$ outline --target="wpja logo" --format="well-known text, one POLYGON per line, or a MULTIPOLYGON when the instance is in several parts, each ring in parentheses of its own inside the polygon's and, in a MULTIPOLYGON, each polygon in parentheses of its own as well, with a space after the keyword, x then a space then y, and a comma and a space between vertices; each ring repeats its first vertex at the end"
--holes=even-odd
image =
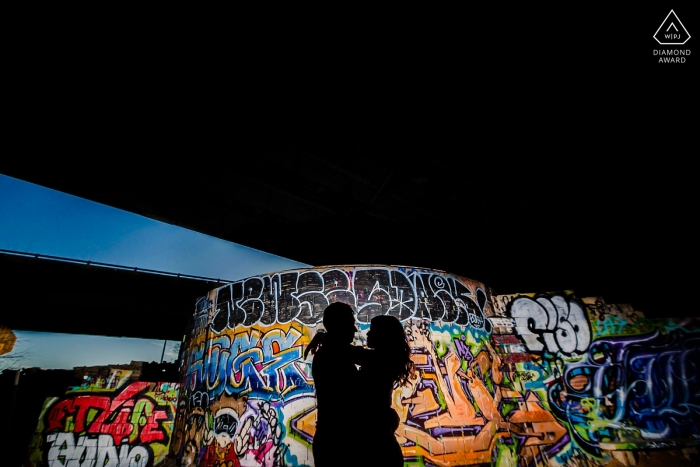
MULTIPOLYGON (((654 38, 660 45, 675 46, 683 45, 690 39, 690 35, 674 11, 671 10, 655 33, 654 38)), ((653 54, 659 57, 658 63, 686 63, 686 58, 691 53, 690 49, 668 48, 662 49, 654 49, 653 54)))

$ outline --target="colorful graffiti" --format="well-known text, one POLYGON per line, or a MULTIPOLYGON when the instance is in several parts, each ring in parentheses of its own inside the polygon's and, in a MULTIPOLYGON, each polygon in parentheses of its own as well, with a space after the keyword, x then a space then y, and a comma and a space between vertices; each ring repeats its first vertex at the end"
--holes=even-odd
POLYGON ((700 335, 685 336, 683 331, 676 329, 663 336, 657 330, 647 335, 615 339, 601 339, 592 344, 585 360, 567 365, 562 375, 549 388, 549 398, 553 411, 560 418, 582 428, 571 432, 578 445, 593 454, 599 454, 600 441, 616 439, 616 431, 621 430, 624 439, 635 438, 641 440, 673 439, 700 436, 697 420, 700 409, 700 378, 696 377, 700 358, 700 335))
MULTIPOLYGON (((472 291, 458 278, 444 274, 411 268, 358 267, 346 270, 338 268, 289 271, 268 276, 249 278, 217 289, 215 295, 214 314, 209 324, 214 334, 241 326, 284 324, 293 321, 306 326, 316 326, 321 320, 323 311, 331 302, 340 301, 352 304, 357 312, 357 318, 360 323, 368 323, 374 315, 390 314, 402 320, 421 318, 488 330, 489 323, 485 318, 483 307, 487 304, 486 292, 481 288, 472 291)), ((211 302, 205 301, 202 308, 211 302)))
MULTIPOLYGON (((579 299, 570 291, 537 294, 493 295, 483 283, 437 271, 397 267, 341 266, 298 270, 250 278, 216 289, 198 301, 181 351, 180 392, 171 452, 184 466, 203 467, 313 466, 310 447, 315 431, 315 400, 309 360, 303 360, 303 350, 320 326, 323 309, 332 301, 343 301, 355 308, 358 331, 355 344, 363 345, 371 317, 386 313, 400 318, 410 342, 417 372, 410 385, 394 390, 393 405, 401 420, 396 435, 402 447, 406 465, 418 467, 489 465, 505 467, 540 465, 603 465, 611 459, 613 450, 665 445, 696 446, 700 437, 700 380, 699 371, 700 325, 696 322, 650 321, 627 305, 607 305, 600 297, 579 299)), ((349 417, 353 417, 353 381, 338 390, 338 396, 347 400, 349 417)), ((353 456, 361 456, 361 433, 338 433, 354 441, 353 456)))
POLYGON ((241 328, 225 333, 213 334, 208 326, 205 333, 191 340, 182 353, 182 388, 178 410, 177 434, 172 448, 184 466, 235 466, 244 461, 251 465, 282 465, 286 446, 281 442, 286 432, 283 425, 284 407, 296 399, 314 396, 309 364, 302 361, 302 345, 309 342, 300 324, 288 324, 275 327, 241 328))
MULTIPOLYGON (((63 397, 55 397, 46 399, 32 443, 26 466, 70 467, 75 466, 130 467, 152 467, 165 459, 170 445, 175 417, 175 408, 180 388, 177 383, 133 382, 118 389, 109 388, 78 387, 71 390, 63 397)), ((117 376, 115 371, 113 382, 117 376)))

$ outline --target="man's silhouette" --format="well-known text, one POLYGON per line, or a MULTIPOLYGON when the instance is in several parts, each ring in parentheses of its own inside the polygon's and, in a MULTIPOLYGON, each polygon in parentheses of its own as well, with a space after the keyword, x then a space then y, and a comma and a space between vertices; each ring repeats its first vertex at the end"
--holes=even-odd
POLYGON ((352 341, 356 332, 354 312, 350 306, 341 302, 331 303, 324 311, 323 324, 326 330, 320 348, 316 351, 312 364, 312 376, 314 380, 317 402, 317 413, 316 430, 313 441, 312 450, 316 467, 326 467, 344 465, 341 459, 348 455, 342 442, 344 433, 358 433, 356 418, 350 413, 347 399, 341 397, 343 387, 355 386, 359 371, 353 362, 353 350, 352 341))

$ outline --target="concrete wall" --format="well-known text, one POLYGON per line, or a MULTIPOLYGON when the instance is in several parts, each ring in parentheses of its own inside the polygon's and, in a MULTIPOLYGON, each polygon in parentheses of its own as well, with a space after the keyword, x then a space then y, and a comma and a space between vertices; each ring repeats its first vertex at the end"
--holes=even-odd
MULTIPOLYGON (((668 447, 689 448, 692 455, 700 435, 700 379, 697 374, 700 360, 700 327, 697 320, 648 320, 628 305, 606 305, 601 298, 577 298, 570 292, 494 296, 484 284, 444 272, 402 267, 348 266, 297 270, 246 279, 215 290, 199 300, 181 352, 179 413, 170 450, 183 465, 214 466, 229 462, 249 466, 313 465, 310 447, 315 427, 314 387, 309 360, 302 359, 302 350, 319 328, 323 309, 334 300, 352 304, 360 331, 356 343, 362 344, 372 316, 390 313, 401 320, 410 339, 418 374, 410 386, 395 390, 393 401, 402 423, 397 431, 407 466, 451 466, 488 464, 502 467, 520 465, 604 465, 614 461, 636 463, 630 452, 668 447)), ((338 433, 343 458, 354 458, 362 465, 362 433, 338 433)), ((352 381, 338 390, 338 397, 347 400, 349 418, 355 416, 352 381)))

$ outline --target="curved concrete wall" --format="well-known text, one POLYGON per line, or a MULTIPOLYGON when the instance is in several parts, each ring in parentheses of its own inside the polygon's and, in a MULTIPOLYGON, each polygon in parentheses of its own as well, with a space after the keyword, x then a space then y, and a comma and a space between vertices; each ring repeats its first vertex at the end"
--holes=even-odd
MULTIPOLYGON (((410 339, 418 376, 411 386, 395 390, 393 401, 401 421, 397 434, 408 466, 450 466, 488 464, 501 466, 542 465, 605 464, 614 457, 624 462, 627 450, 672 446, 694 446, 699 436, 700 381, 697 374, 700 335, 697 321, 648 320, 628 306, 607 305, 599 298, 577 298, 571 292, 493 296, 483 283, 439 271, 408 267, 348 265, 288 271, 245 279, 211 291, 199 300, 181 350, 181 389, 171 451, 184 465, 215 466, 240 463, 246 466, 313 466, 310 444, 315 430, 315 398, 310 362, 302 358, 303 349, 319 328, 323 310, 331 302, 342 301, 354 306, 359 330, 356 344, 362 344, 372 316, 390 313, 401 320, 410 339)), ((362 432, 337 434, 347 447, 338 455, 357 457, 357 465, 362 465, 362 432)), ((337 394, 347 401, 349 418, 355 413, 351 382, 337 394)))

